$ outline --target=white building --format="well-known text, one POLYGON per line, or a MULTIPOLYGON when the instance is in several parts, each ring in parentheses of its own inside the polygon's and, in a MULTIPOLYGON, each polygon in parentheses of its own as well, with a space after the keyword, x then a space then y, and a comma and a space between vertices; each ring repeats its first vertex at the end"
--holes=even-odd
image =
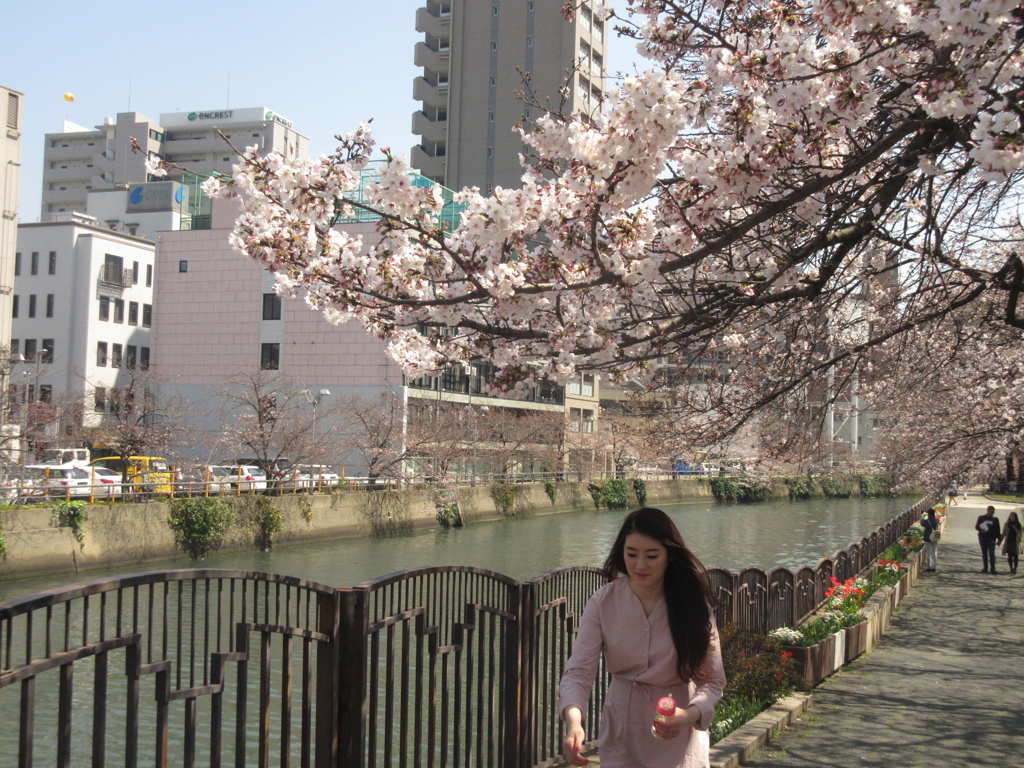
MULTIPOLYGON (((297 132, 290 121, 264 107, 242 109, 196 110, 161 114, 159 122, 139 113, 120 113, 92 129, 65 122, 62 132, 46 134, 45 141, 41 222, 55 221, 74 212, 86 212, 88 193, 158 180, 146 174, 145 163, 147 155, 155 155, 200 173, 217 172, 230 175, 237 158, 218 130, 239 150, 256 144, 262 153, 278 150, 290 157, 308 157, 308 138, 297 132), (132 152, 130 141, 135 138, 142 152, 132 152)), ((178 178, 173 171, 169 178, 178 178)))
POLYGON ((19 225, 13 303, 12 354, 21 354, 26 362, 14 366, 11 375, 17 401, 30 406, 41 403, 85 402, 87 414, 98 399, 95 392, 119 385, 127 368, 147 369, 150 363, 155 243, 98 226, 95 221, 82 216, 80 220, 19 225))
POLYGON ((18 188, 19 184, 22 131, 23 95, 17 91, 0 86, 0 97, 5 109, 5 124, 4 133, 0 140, 0 347, 7 347, 11 336, 11 305, 13 293, 14 261, 17 239, 18 188))

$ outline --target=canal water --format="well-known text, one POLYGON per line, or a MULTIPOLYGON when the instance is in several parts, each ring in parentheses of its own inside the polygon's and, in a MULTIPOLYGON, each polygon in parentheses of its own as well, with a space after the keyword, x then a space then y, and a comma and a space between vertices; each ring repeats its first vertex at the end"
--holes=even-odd
MULTIPOLYGON (((313 580, 336 587, 349 587, 396 570, 439 565, 464 565, 490 569, 521 580, 564 566, 601 565, 611 546, 625 512, 600 510, 548 515, 473 524, 461 529, 436 529, 383 539, 335 539, 274 548, 272 552, 249 551, 216 553, 202 562, 202 567, 279 573, 313 580)), ((748 566, 795 569, 813 564, 865 536, 907 508, 916 500, 908 497, 892 499, 817 500, 740 505, 721 505, 711 502, 662 505, 676 523, 689 546, 706 565, 738 570, 748 566)), ((194 567, 198 564, 185 557, 148 564, 0 581, 0 602, 63 585, 131 572, 194 567)))

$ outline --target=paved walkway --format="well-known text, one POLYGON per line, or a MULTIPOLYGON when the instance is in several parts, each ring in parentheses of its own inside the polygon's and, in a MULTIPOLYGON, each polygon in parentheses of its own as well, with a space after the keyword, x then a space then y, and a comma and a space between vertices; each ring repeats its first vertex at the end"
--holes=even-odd
POLYGON ((988 501, 973 491, 950 510, 945 534, 939 545, 938 573, 922 573, 919 584, 895 612, 892 625, 875 650, 852 663, 815 689, 812 706, 798 722, 745 764, 759 768, 786 768, 878 766, 1010 766, 1024 763, 1024 666, 1021 653, 1024 636, 1024 569, 1011 579, 1004 556, 997 553, 997 575, 981 574, 982 561, 973 524, 990 502, 1002 524, 1015 505, 988 501))

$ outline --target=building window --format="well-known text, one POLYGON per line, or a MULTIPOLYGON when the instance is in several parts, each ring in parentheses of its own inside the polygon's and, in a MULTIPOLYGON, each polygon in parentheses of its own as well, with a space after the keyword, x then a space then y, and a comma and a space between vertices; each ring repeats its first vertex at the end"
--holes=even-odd
POLYGON ((491 111, 488 115, 489 122, 493 123, 495 120, 495 113, 491 111))
POLYGON ((106 254, 104 263, 102 280, 106 283, 124 287, 125 286, 123 265, 124 265, 123 258, 119 256, 115 256, 110 254, 106 254))
POLYGON ((493 158, 494 152, 493 148, 489 147, 487 149, 487 157, 489 158, 493 158))
POLYGON ((50 403, 52 400, 52 385, 39 385, 39 403, 50 403))
POLYGON ((113 317, 113 322, 118 323, 124 323, 124 299, 113 299, 114 308, 113 317))
POLYGON ((188 260, 179 260, 179 273, 187 273, 188 269, 188 260))
POLYGON ((51 319, 54 315, 55 301, 55 294, 48 294, 46 302, 46 317, 51 319))
POLYGON ((116 343, 112 344, 110 364, 112 368, 120 368, 122 364, 122 358, 123 346, 116 343))
POLYGON ((17 130, 18 126, 19 99, 17 94, 8 93, 7 116, 7 127, 13 129, 17 130))
POLYGON ((489 82, 490 87, 492 87, 492 88, 496 86, 496 77, 490 77, 489 82))
POLYGON ((52 363, 54 358, 54 339, 42 339, 42 354, 41 363, 52 363))
POLYGON ((21 253, 16 251, 15 258, 15 263, 14 272, 15 276, 20 276, 21 272, 21 253))
POLYGON ((28 318, 34 318, 36 315, 36 294, 29 294, 28 318))
POLYGON ((164 134, 150 128, 149 133, 150 140, 151 139, 158 142, 162 142, 164 139, 164 134))
POLYGON ((534 42, 532 37, 528 37, 526 43, 527 41, 527 48, 532 48, 533 46, 533 42, 534 42))
POLYGON ((94 406, 96 411, 102 412, 105 410, 106 398, 106 389, 103 387, 96 387, 94 390, 94 406))
POLYGON ((12 358, 16 356, 20 353, 20 340, 16 339, 12 339, 10 342, 10 353, 12 358))
POLYGON ((594 397, 594 376, 590 374, 584 374, 582 378, 582 395, 588 397, 594 397))
POLYGON ((497 6, 493 6, 492 11, 492 15, 494 16, 498 16, 498 8, 497 6))
POLYGON ((19 312, 19 295, 15 294, 12 298, 12 318, 18 318, 19 312))
POLYGON ((491 44, 491 51, 493 52, 497 51, 497 47, 498 47, 497 41, 492 41, 491 44))
POLYGON ((280 366, 280 343, 263 343, 261 346, 261 354, 260 365, 263 370, 278 370, 280 366))
POLYGON ((49 254, 48 275, 56 275, 57 257, 57 252, 52 250, 49 254))
POLYGON ((109 297, 100 297, 99 302, 99 320, 104 321, 109 321, 110 317, 110 301, 109 297))
POLYGON ((132 268, 132 284, 137 286, 139 278, 139 262, 135 261, 134 260, 132 268))
POLYGON ((148 328, 152 325, 152 305, 148 304, 143 304, 142 321, 142 326, 148 328))
POLYGON ((97 349, 96 365, 104 368, 107 364, 107 355, 108 347, 106 342, 98 342, 97 349))
POLYGON ((146 287, 152 287, 153 271, 153 265, 146 265, 146 287))
POLYGON ((24 339, 24 357, 26 362, 35 362, 37 347, 36 339, 24 339))
POLYGON ((39 252, 31 252, 30 275, 38 275, 39 257, 39 252))
POLYGON ((133 369, 136 367, 137 357, 137 347, 134 345, 126 345, 125 366, 128 369, 133 369))
POLYGON ((263 296, 263 305, 262 320, 281 320, 281 305, 282 307, 281 297, 275 293, 265 293, 263 296))
POLYGON ((148 370, 150 363, 150 347, 140 347, 139 364, 139 368, 142 370, 148 370))
POLYGON ((128 325, 138 325, 139 315, 139 306, 138 302, 130 301, 128 308, 128 325))

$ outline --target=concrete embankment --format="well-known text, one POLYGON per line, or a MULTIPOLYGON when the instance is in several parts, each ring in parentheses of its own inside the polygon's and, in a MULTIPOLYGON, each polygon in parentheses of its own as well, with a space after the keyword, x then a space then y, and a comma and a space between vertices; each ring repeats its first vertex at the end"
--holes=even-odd
MULTIPOLYGON (((0 510, 0 520, 8 547, 8 558, 0 564, 0 578, 14 578, 31 574, 138 564, 179 555, 167 520, 171 505, 165 500, 140 503, 90 504, 81 548, 69 529, 52 523, 53 510, 49 506, 0 510)), ((281 544, 373 535, 374 530, 437 528, 434 497, 429 489, 388 492, 346 492, 284 495, 269 498, 284 516, 284 530, 273 537, 275 544, 281 544)), ((515 516, 561 513, 594 508, 586 482, 559 482, 554 505, 547 496, 542 483, 516 485, 515 516)), ((696 477, 646 481, 649 504, 712 500, 708 481, 696 477)), ((459 489, 459 506, 466 524, 502 518, 488 485, 459 489)), ((223 549, 246 549, 254 547, 253 530, 244 523, 254 506, 254 496, 225 497, 235 510, 236 522, 229 533, 223 549)), ((637 504, 629 481, 630 505, 637 504)))

